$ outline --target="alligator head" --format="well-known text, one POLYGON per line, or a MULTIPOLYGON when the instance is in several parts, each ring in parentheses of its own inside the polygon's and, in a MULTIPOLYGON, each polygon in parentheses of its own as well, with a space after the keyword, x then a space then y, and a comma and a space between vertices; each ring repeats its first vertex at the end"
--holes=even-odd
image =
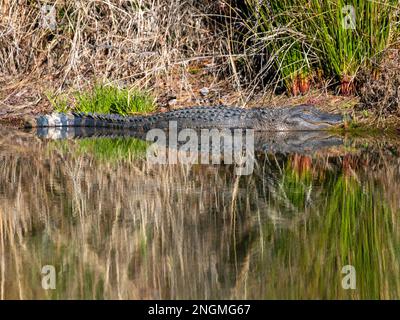
POLYGON ((344 117, 339 114, 333 114, 322 111, 312 106, 308 105, 299 105, 301 106, 291 107, 285 108, 285 110, 282 114, 282 128, 287 128, 287 130, 326 130, 330 128, 337 127, 344 124, 344 117))

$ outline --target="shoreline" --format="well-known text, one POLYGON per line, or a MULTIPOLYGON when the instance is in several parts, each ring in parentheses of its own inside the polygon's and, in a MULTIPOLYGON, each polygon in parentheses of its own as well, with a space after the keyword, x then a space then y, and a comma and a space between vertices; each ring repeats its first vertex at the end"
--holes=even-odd
MULTIPOLYGON (((378 116, 368 112, 354 110, 357 103, 357 97, 353 96, 339 96, 328 94, 321 94, 317 92, 313 92, 302 96, 293 97, 289 97, 285 95, 272 95, 267 98, 263 97, 256 97, 249 100, 245 106, 250 108, 257 106, 268 108, 291 105, 310 104, 326 112, 351 114, 353 121, 350 128, 343 129, 339 129, 340 131, 353 132, 389 132, 400 133, 400 117, 395 115, 383 116, 378 116)), ((18 129, 23 129, 27 117, 34 117, 40 114, 47 114, 53 112, 54 109, 49 102, 47 101, 39 105, 27 106, 20 112, 13 112, 13 106, 6 106, 7 109, 0 114, 0 125, 18 129)), ((191 104, 186 101, 179 101, 179 97, 175 106, 171 107, 166 107, 157 102, 155 112, 163 112, 184 107, 207 105, 216 105, 221 103, 212 101, 203 104, 199 103, 195 104, 191 104)), ((234 94, 227 95, 229 102, 223 105, 229 106, 240 105, 239 103, 233 104, 234 94)))

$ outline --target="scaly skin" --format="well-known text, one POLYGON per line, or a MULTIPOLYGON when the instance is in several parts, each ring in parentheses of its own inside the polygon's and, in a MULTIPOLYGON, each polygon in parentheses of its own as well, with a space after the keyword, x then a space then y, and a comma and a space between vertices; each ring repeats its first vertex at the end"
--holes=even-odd
POLYGON ((251 129, 259 131, 303 131, 326 130, 343 124, 344 120, 342 116, 323 112, 309 105, 302 105, 294 107, 268 108, 261 108, 247 109, 236 107, 225 107, 221 106, 209 107, 194 107, 174 110, 168 112, 142 116, 128 116, 126 117, 114 115, 85 114, 81 113, 64 114, 58 113, 37 117, 34 122, 27 123, 27 127, 87 127, 121 129, 148 131, 152 129, 167 129, 171 121, 175 121, 178 128, 187 128, 198 129, 205 128, 228 129, 240 128, 243 129, 251 129))

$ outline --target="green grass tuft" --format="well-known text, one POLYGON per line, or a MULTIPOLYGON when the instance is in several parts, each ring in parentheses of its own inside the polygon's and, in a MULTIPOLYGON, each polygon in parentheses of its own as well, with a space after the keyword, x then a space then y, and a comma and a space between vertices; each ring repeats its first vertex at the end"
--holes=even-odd
POLYGON ((72 110, 78 112, 108 114, 115 114, 126 115, 134 113, 143 113, 154 111, 155 107, 154 98, 146 92, 135 90, 117 88, 117 87, 101 85, 95 85, 92 90, 72 94, 73 104, 72 102, 73 107, 69 107, 68 99, 64 96, 54 97, 48 93, 47 97, 54 107, 57 112, 67 112, 72 110))
MULTIPOLYGON (((134 113, 147 113, 155 110, 154 100, 148 93, 135 90, 121 89, 112 86, 96 85, 91 91, 81 92, 72 95, 74 103, 69 104, 67 96, 63 95, 57 97, 47 94, 49 100, 57 112, 66 112, 73 111, 89 113, 128 115, 134 113)), ((94 158, 100 161, 108 161, 112 162, 121 161, 126 161, 141 158, 145 156, 148 143, 137 139, 129 138, 98 138, 96 139, 84 139, 77 142, 75 150, 77 154, 92 154, 94 158)), ((65 142, 56 143, 61 150, 66 146, 65 142)), ((67 149, 69 150, 69 143, 67 149)))

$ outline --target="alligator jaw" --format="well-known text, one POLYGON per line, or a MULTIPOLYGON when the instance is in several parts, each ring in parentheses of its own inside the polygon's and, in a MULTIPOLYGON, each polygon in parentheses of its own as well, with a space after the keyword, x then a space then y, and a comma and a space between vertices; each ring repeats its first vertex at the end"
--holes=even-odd
POLYGON ((284 121, 285 125, 291 130, 327 130, 331 128, 343 126, 345 122, 343 115, 339 114, 333 114, 322 111, 311 106, 305 106, 300 106, 293 109, 289 109, 287 112, 288 114, 284 121))
POLYGON ((322 121, 316 121, 308 120, 306 121, 317 128, 325 129, 339 127, 343 125, 344 125, 344 117, 341 115, 329 115, 333 118, 330 121, 329 119, 322 121))

